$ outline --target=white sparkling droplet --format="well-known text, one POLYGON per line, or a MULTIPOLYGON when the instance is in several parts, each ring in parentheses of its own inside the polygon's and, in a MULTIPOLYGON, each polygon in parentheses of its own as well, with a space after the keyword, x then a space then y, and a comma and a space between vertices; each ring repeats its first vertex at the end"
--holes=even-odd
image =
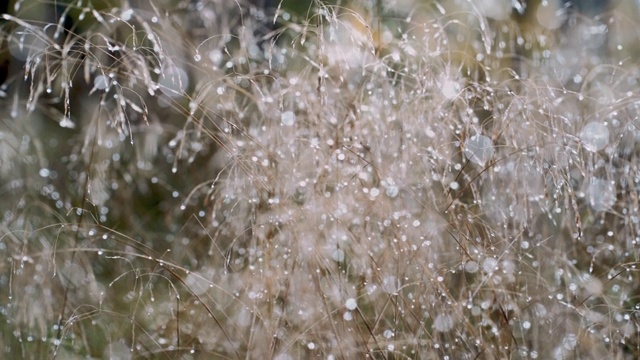
POLYGON ((354 298, 350 298, 346 300, 345 307, 349 310, 355 310, 357 307, 357 303, 355 299, 354 298))
POLYGON ((584 147, 589 151, 594 152, 604 149, 608 145, 609 141, 609 132, 607 128, 603 123, 599 122, 591 122, 584 126, 584 127, 580 133, 580 138, 582 142, 584 147))
POLYGON ((483 135, 474 135, 467 139, 464 145, 464 154, 467 159, 470 159, 470 161, 479 165, 483 166, 493 157, 494 153, 494 149, 492 140, 488 137, 483 135))
POLYGON ((445 80, 442 84, 441 88, 443 94, 445 98, 450 99, 450 100, 455 98, 459 95, 460 91, 460 84, 454 81, 450 80, 445 80))
POLYGON ((434 329, 439 332, 447 332, 453 329, 455 324, 454 318, 449 314, 438 314, 435 319, 433 323, 434 329))
POLYGON ((589 184, 585 193, 588 204, 596 211, 607 211, 612 208, 616 201, 616 189, 614 183, 603 179, 595 178, 588 179, 589 184))
POLYGON ((103 90, 107 88, 109 85, 109 78, 103 75, 98 75, 94 80, 94 87, 99 90, 103 90))
POLYGON ((60 121, 59 125, 64 128, 74 129, 76 125, 75 124, 72 120, 67 117, 62 117, 64 118, 60 121))
POLYGON ((291 111, 287 111, 281 114, 281 121, 283 125, 288 126, 292 126, 294 123, 296 119, 296 118, 295 114, 291 111))
POLYGON ((487 273, 491 273, 495 271, 498 264, 498 261, 495 259, 491 257, 489 257, 485 259, 482 266, 483 267, 483 271, 487 273))
POLYGON ((469 261, 465 263, 464 267, 466 272, 473 273, 477 272, 479 270, 479 266, 477 262, 475 261, 469 261))

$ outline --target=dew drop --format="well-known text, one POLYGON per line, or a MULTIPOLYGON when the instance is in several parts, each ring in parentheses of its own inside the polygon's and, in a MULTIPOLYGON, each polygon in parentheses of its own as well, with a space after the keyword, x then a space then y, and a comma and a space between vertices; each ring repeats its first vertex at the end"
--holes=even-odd
POLYGON ((433 326, 436 331, 441 332, 447 332, 453 329, 455 324, 454 318, 449 314, 438 314, 435 319, 433 323, 433 326))
POLYGON ((584 127, 580 133, 580 138, 582 141, 583 145, 588 151, 595 152, 604 149, 608 145, 609 141, 609 132, 606 126, 601 122, 590 122, 584 127))
POLYGON ((588 179, 589 184, 585 193, 586 200, 593 209, 597 211, 607 211, 612 208, 616 201, 616 188, 614 183, 603 179, 595 178, 588 179))
POLYGON ((59 125, 64 128, 74 129, 75 127, 76 126, 74 122, 67 117, 63 117, 60 122, 59 125))
POLYGON ((103 90, 106 89, 109 85, 109 78, 103 75, 98 75, 94 80, 94 87, 99 90, 103 90))
POLYGON ((281 114, 281 121, 283 125, 288 126, 292 126, 294 123, 296 118, 295 114, 291 111, 287 111, 281 114))
POLYGON ((123 11, 122 11, 121 15, 121 19, 125 21, 130 21, 133 14, 133 9, 127 9, 123 11))
POLYGON ((354 298, 350 298, 346 300, 345 307, 349 310, 355 310, 357 307, 357 302, 354 298))
POLYGON ((482 267, 483 267, 483 271, 487 273, 493 273, 496 269, 498 262, 497 260, 491 257, 489 257, 484 260, 482 267))
POLYGON ((471 273, 475 273, 479 270, 479 266, 477 262, 475 261, 469 261, 465 263, 464 268, 466 272, 471 273))
POLYGON ((494 153, 494 149, 492 140, 488 137, 483 135, 475 135, 466 140, 464 144, 464 154, 467 159, 470 159, 470 161, 479 165, 483 166, 492 158, 494 153))
POLYGON ((337 262, 341 262, 344 261, 345 257, 344 251, 341 249, 335 249, 333 252, 332 256, 333 260, 337 262))
POLYGON ((445 80, 442 84, 441 88, 443 93, 444 97, 450 100, 454 99, 459 95, 460 91, 460 84, 452 80, 445 80))

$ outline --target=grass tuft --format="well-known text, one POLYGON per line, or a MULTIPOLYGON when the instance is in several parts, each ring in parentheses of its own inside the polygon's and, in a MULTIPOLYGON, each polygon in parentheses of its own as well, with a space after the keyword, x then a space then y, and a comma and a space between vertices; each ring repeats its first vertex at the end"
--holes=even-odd
POLYGON ((640 356, 639 326, 638 223, 638 64, 631 4, 618 4, 602 14, 572 12, 558 1, 531 2, 527 8, 490 6, 489 1, 311 1, 303 3, 240 1, 43 1, 15 0, 0 24, 0 184, 0 304, 1 350, 15 358, 357 358, 537 359, 592 358, 632 359, 640 356))

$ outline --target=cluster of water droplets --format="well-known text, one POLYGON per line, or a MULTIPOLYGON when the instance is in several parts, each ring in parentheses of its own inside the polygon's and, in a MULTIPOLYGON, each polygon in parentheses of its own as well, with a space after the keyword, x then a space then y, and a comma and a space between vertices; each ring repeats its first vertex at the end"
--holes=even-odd
MULTIPOLYGON (((219 30, 225 20, 215 15, 231 9, 219 1, 192 1, 174 14, 126 8, 102 12, 79 0, 80 20, 94 18, 98 35, 84 39, 82 56, 73 57, 54 31, 4 16, 16 24, 8 38, 10 55, 24 64, 31 91, 26 102, 17 90, 1 88, 11 119, 22 126, 0 128, 0 173, 6 193, 16 193, 12 206, 2 208, 2 225, 10 230, 0 243, 10 262, 1 266, 0 282, 11 296, 30 299, 24 307, 12 300, 4 308, 17 328, 19 342, 42 338, 64 352, 84 334, 74 324, 102 325, 105 342, 97 356, 126 357, 191 346, 192 352, 223 352, 229 356, 260 356, 258 349, 272 349, 272 357, 285 359, 323 354, 329 358, 355 356, 375 351, 399 352, 411 357, 474 357, 487 352, 500 357, 565 358, 579 350, 578 332, 601 354, 619 354, 617 345, 629 343, 635 352, 638 225, 637 191, 640 178, 636 155, 638 98, 636 64, 600 64, 609 24, 598 19, 576 20, 563 29, 571 14, 557 1, 544 1, 535 10, 540 29, 523 34, 510 16, 512 1, 443 3, 372 25, 354 9, 347 13, 321 6, 304 22, 283 10, 271 15, 283 26, 277 41, 261 45, 249 35, 263 27, 266 14, 254 9, 237 32, 219 30), (54 128, 39 109, 49 101, 58 103, 54 128), (185 45, 175 23, 185 23, 196 45, 185 45), (63 69, 74 65, 83 76, 51 71, 49 61, 63 69), (127 323, 127 336, 109 327, 109 321, 127 323), (59 282, 54 287, 47 280, 52 271, 59 282), (68 309, 54 300, 69 297, 68 309), (117 32, 124 28, 133 31, 123 39, 117 32), (85 97, 70 90, 85 86, 85 97)), ((622 43, 613 52, 628 51, 622 43)))

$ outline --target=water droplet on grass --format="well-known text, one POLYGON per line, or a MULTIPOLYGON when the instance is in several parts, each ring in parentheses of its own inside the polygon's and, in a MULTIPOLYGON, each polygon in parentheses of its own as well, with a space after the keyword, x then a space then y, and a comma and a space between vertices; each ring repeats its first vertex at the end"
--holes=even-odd
POLYGON ((494 149, 492 140, 488 137, 483 135, 474 135, 466 140, 464 144, 464 154, 467 159, 470 159, 470 161, 479 165, 483 166, 493 157, 494 153, 494 149))
POLYGON ((498 262, 495 258, 488 257, 483 261, 482 268, 483 266, 483 271, 487 273, 493 273, 497 268, 498 262))
POLYGON ((98 75, 94 80, 94 87, 97 89, 102 90, 106 89, 109 85, 109 78, 103 75, 98 75))
POLYGON ((189 83, 189 78, 187 73, 184 69, 173 64, 164 64, 162 70, 162 74, 159 79, 158 83, 160 86, 160 90, 166 95, 171 97, 175 97, 181 95, 186 88, 188 87, 189 83))
POLYGON ((345 307, 349 310, 355 310, 357 307, 357 302, 354 298, 350 298, 346 300, 345 307))
POLYGON ((438 314, 435 319, 433 325, 435 330, 439 332, 447 332, 453 329, 455 324, 455 322, 452 316, 448 314, 438 314))
POLYGON ((580 133, 580 138, 582 141, 584 147, 589 151, 595 152, 604 149, 608 145, 609 141, 609 132, 606 126, 601 122, 590 122, 584 127, 580 133))
POLYGON ((65 128, 74 129, 76 125, 75 124, 74 122, 67 117, 63 117, 59 124, 61 127, 65 128))
POLYGON ((475 261, 469 261, 465 263, 464 268, 466 272, 472 273, 476 273, 479 269, 479 264, 475 261))
POLYGON ((291 111, 287 111, 281 114, 281 121, 283 125, 288 126, 292 126, 294 123, 296 118, 295 114, 291 111))
POLYGON ((22 26, 18 26, 9 36, 8 47, 11 54, 17 59, 24 61, 28 61, 30 57, 34 54, 43 52, 46 48, 48 44, 44 39, 41 32, 36 33, 34 30, 39 30, 37 27, 29 28, 22 26))
POLYGON ((460 84, 454 81, 450 80, 445 80, 442 84, 442 92, 445 97, 445 98, 450 99, 450 100, 455 98, 459 95, 460 91, 460 84))
POLYGON ((130 21, 133 14, 133 9, 127 9, 123 11, 122 11, 121 15, 121 19, 125 21, 130 21))
POLYGON ((334 249, 332 256, 333 260, 337 262, 341 262, 344 261, 345 257, 344 251, 340 249, 336 249, 335 251, 334 249))
POLYGON ((585 194, 588 203, 595 211, 607 211, 612 208, 616 201, 616 189, 614 184, 604 179, 592 178, 589 180, 589 184, 585 194))

